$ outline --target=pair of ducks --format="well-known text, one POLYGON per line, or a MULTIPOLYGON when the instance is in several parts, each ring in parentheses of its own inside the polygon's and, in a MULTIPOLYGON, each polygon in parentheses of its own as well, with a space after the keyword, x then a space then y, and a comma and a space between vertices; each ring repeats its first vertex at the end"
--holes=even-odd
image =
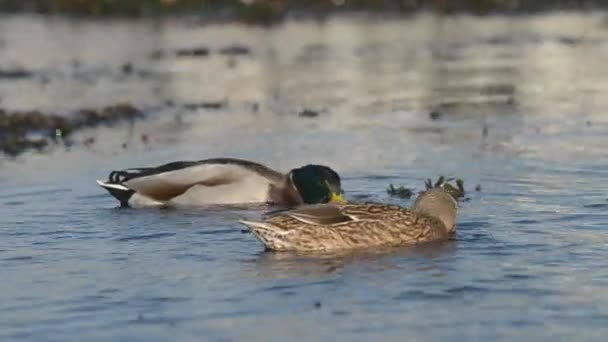
POLYGON ((445 190, 442 183, 430 188, 418 196, 411 208, 376 203, 362 204, 345 203, 339 175, 329 167, 321 165, 307 165, 282 174, 263 165, 245 160, 226 158, 217 158, 198 161, 181 161, 148 168, 134 168, 111 172, 107 181, 96 181, 123 205, 131 207, 256 203, 264 203, 295 206, 295 209, 280 210, 271 213, 261 221, 241 221, 267 249, 279 251, 331 251, 358 248, 405 245, 446 239, 454 233, 458 206, 454 197, 445 190))

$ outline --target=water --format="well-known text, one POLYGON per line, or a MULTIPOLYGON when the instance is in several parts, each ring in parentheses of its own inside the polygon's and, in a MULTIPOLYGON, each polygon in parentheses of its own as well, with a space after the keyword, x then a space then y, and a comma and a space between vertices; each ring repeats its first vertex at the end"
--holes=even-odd
POLYGON ((59 112, 129 101, 147 110, 152 119, 131 125, 80 132, 75 138, 76 146, 0 160, 0 340, 207 340, 211 341, 372 340, 603 340, 608 332, 607 189, 607 73, 608 37, 603 13, 558 13, 541 16, 476 18, 419 16, 404 20, 337 18, 321 23, 294 21, 268 30, 235 25, 201 26, 175 20, 96 22, 34 17, 4 17, 0 22, 0 67, 21 67, 34 72, 33 78, 0 80, 0 106, 9 109, 40 109, 59 112), (424 179, 442 174, 463 177, 470 201, 461 203, 456 240, 434 245, 315 258, 263 252, 261 245, 235 222, 240 218, 258 218, 267 208, 207 208, 199 210, 124 210, 93 182, 113 169, 216 156, 232 156, 260 161, 283 171, 310 162, 326 163, 340 172, 349 199, 361 198, 410 205, 410 200, 389 198, 385 191, 389 183, 422 189, 424 179), (176 58, 171 54, 176 48, 206 46, 213 52, 206 58, 176 58), (223 56, 212 51, 235 44, 252 48, 249 56, 223 56), (228 106, 218 109, 183 109, 182 104, 225 100, 228 106), (304 118, 297 115, 304 108, 320 111, 318 117, 304 118), (130 62, 136 72, 124 74, 120 69, 130 62), (92 136, 96 142, 89 147, 77 143, 92 136), (160 49, 166 53, 162 60, 149 57, 160 49), (432 109, 441 114, 437 120, 430 119, 432 109))

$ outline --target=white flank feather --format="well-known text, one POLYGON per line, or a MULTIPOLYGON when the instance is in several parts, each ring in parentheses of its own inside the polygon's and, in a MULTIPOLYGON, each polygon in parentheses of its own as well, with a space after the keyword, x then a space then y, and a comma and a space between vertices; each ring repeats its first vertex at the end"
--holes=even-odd
POLYGON ((96 180, 97 184, 105 188, 111 188, 119 190, 127 191, 130 189, 120 184, 115 184, 107 183, 103 181, 99 180, 96 180))

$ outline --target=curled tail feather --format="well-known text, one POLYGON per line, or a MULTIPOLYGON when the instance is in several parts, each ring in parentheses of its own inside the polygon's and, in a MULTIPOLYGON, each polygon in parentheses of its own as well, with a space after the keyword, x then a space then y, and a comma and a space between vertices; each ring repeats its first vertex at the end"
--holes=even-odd
POLYGON ((100 181, 102 180, 97 180, 97 184, 105 189, 115 198, 120 201, 121 206, 125 207, 129 206, 128 202, 135 192, 121 184, 116 184, 100 181))

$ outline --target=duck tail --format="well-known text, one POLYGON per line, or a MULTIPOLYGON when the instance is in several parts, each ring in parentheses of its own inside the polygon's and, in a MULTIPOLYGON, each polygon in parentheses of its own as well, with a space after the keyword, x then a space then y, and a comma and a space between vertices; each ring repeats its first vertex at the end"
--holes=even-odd
POLYGON ((116 184, 99 180, 97 180, 97 184, 108 191, 112 196, 119 200, 122 207, 127 207, 129 206, 128 202, 135 192, 134 190, 128 188, 121 184, 116 184))
POLYGON ((283 232, 273 225, 265 222, 250 221, 244 220, 239 220, 239 222, 247 227, 253 234, 267 249, 272 250, 281 250, 286 249, 287 245, 284 239, 286 232, 283 232))

